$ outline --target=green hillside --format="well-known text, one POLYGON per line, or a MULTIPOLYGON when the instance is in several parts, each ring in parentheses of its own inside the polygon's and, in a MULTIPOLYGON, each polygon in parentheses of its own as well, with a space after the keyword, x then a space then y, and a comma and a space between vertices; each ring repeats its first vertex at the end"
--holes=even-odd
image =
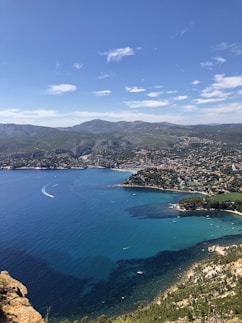
POLYGON ((242 201, 242 193, 236 192, 232 192, 234 193, 229 193, 221 194, 211 197, 211 200, 214 201, 224 202, 229 201, 234 202, 238 201, 242 201))
POLYGON ((234 245, 229 247, 218 247, 223 255, 213 255, 208 259, 196 264, 186 273, 182 277, 179 282, 165 293, 159 296, 149 306, 141 306, 135 311, 111 318, 101 315, 95 319, 88 318, 87 316, 74 321, 68 319, 59 321, 59 323, 163 323, 167 322, 180 323, 186 323, 190 322, 201 323, 237 323, 242 322, 242 277, 241 273, 242 253, 242 245, 234 245))

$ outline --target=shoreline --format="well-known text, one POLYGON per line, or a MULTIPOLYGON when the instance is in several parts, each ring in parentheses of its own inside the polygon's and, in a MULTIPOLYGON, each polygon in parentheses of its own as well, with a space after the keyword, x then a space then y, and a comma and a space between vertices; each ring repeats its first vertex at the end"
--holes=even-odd
MULTIPOLYGON (((116 186, 120 187, 135 188, 145 188, 158 190, 163 191, 173 192, 184 193, 198 194, 205 195, 209 196, 209 194, 205 192, 193 191, 189 191, 174 189, 165 189, 155 186, 148 186, 142 185, 144 186, 138 185, 122 184, 118 184, 114 186, 116 186)), ((242 212, 241 212, 234 210, 228 210, 222 209, 218 210, 214 209, 200 209, 202 208, 194 210, 195 211, 208 211, 206 212, 213 211, 218 211, 236 214, 237 215, 242 216, 242 212)), ((180 212, 190 212, 190 210, 181 209, 177 203, 173 205, 175 209, 180 212)))
POLYGON ((10 171, 25 170, 84 170, 88 168, 86 167, 81 167, 83 166, 77 167, 79 166, 66 167, 62 167, 60 166, 55 168, 41 167, 16 167, 18 168, 4 167, 0 168, 0 172, 2 170, 10 171))
MULTIPOLYGON (((195 270, 199 265, 203 265, 205 259, 205 262, 210 259, 210 255, 216 254, 221 257, 223 257, 227 255, 229 250, 233 248, 234 246, 241 245, 241 242, 238 243, 226 245, 223 244, 207 245, 208 255, 203 258, 204 259, 194 261, 194 262, 189 265, 177 279, 177 280, 163 291, 160 292, 154 299, 149 302, 145 308, 147 308, 147 309, 154 304, 160 305, 163 301, 165 301, 168 296, 169 298, 169 294, 178 290, 178 286, 181 284, 186 284, 186 283, 191 277, 195 277, 196 279, 196 274, 195 270)), ((204 265, 209 267, 209 263, 204 265)))
POLYGON ((237 211, 235 210, 219 209, 209 209, 201 208, 193 210, 188 210, 181 208, 180 207, 178 204, 175 204, 175 208, 180 212, 184 212, 199 211, 204 211, 208 212, 210 211, 214 212, 215 211, 219 211, 223 212, 232 213, 237 215, 242 216, 242 212, 237 211))
POLYGON ((92 165, 88 165, 86 166, 69 166, 71 167, 58 166, 54 168, 50 167, 37 167, 39 166, 19 167, 13 168, 9 166, 3 167, 0 168, 0 170, 74 170, 84 170, 89 168, 92 169, 109 169, 114 171, 125 172, 135 174, 141 169, 127 168, 112 168, 101 166, 92 165))
MULTIPOLYGON (((193 274, 195 268, 199 265, 201 261, 196 261, 192 264, 185 270, 180 278, 178 278, 176 282, 169 287, 162 293, 155 298, 148 306, 149 306, 153 303, 160 305, 161 301, 165 299, 170 295, 168 294, 175 291, 178 289, 178 285, 181 283, 185 283, 188 278, 193 274)), ((208 257, 204 258, 207 259, 208 259, 208 257)))
POLYGON ((199 194, 204 195, 209 195, 209 194, 205 192, 195 191, 183 190, 168 188, 170 189, 165 189, 157 186, 153 186, 139 185, 121 184, 116 184, 115 186, 121 187, 134 188, 145 188, 158 190, 163 191, 183 193, 199 194))
POLYGON ((242 216, 242 212, 231 210, 221 210, 219 211, 231 213, 241 216, 242 216))
POLYGON ((115 171, 121 172, 125 172, 135 174, 141 169, 127 168, 110 168, 110 170, 115 171))

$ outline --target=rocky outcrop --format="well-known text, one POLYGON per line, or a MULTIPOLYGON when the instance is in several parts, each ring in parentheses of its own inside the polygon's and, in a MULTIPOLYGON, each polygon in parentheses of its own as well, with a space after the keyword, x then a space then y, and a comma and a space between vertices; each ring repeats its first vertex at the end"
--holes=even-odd
POLYGON ((2 271, 0 274, 0 322, 3 323, 44 323, 42 316, 32 307, 29 301, 26 297, 27 293, 27 288, 21 283, 10 276, 7 271, 2 271))
POLYGON ((236 250, 237 249, 237 245, 226 246, 212 245, 214 246, 209 246, 208 248, 208 252, 212 253, 213 252, 219 254, 217 255, 225 256, 228 252, 232 250, 236 250))

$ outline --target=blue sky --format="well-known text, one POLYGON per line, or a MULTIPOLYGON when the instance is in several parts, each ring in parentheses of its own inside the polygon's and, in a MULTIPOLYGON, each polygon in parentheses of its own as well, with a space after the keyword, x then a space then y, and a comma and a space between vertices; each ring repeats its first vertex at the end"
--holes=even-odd
POLYGON ((180 124, 217 123, 233 123, 242 122, 242 0, 71 0, 0 0, 0 123, 31 124, 49 126, 70 126, 94 119, 100 119, 112 121, 130 121, 141 120, 151 122, 168 122, 180 124))

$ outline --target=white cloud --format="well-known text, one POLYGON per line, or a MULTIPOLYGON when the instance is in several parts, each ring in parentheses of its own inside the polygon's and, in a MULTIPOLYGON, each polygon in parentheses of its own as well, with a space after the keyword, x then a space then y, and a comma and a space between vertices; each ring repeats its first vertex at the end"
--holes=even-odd
POLYGON ((201 93, 201 96, 207 98, 217 97, 218 98, 227 98, 230 93, 221 91, 221 90, 216 89, 213 87, 208 87, 204 89, 203 89, 201 93))
POLYGON ((165 94, 174 94, 178 92, 175 90, 170 90, 165 92, 167 93, 165 94))
POLYGON ((192 105, 185 105, 181 107, 183 108, 182 109, 187 112, 191 112, 197 110, 198 108, 196 106, 192 105))
POLYGON ((167 100, 141 100, 139 101, 125 101, 124 103, 131 108, 155 108, 167 106, 169 103, 169 101, 167 100))
POLYGON ((155 91, 153 92, 149 92, 147 95, 147 96, 153 98, 158 97, 164 92, 160 91, 155 91))
POLYGON ((200 81, 199 80, 195 80, 191 83, 194 85, 196 85, 200 83, 200 81))
POLYGON ((127 92, 132 93, 137 93, 147 91, 143 88, 140 88, 136 86, 132 87, 128 87, 126 86, 125 88, 127 92))
POLYGON ((212 103, 224 101, 224 98, 215 98, 201 99, 197 98, 199 99, 194 99, 193 102, 197 104, 212 103))
POLYGON ((189 31, 194 23, 193 21, 190 21, 188 25, 187 26, 183 28, 174 35, 174 37, 178 36, 182 37, 183 35, 189 31))
POLYGON ((230 43, 222 42, 216 45, 215 45, 213 49, 216 51, 223 51, 227 50, 237 56, 241 55, 242 53, 242 45, 240 44, 234 43, 230 43))
POLYGON ((192 101, 197 104, 212 103, 223 101, 230 97, 234 94, 237 94, 231 91, 229 92, 226 90, 232 90, 238 87, 242 87, 242 77, 241 75, 237 76, 227 77, 223 74, 216 74, 214 77, 214 83, 213 83, 209 86, 203 89, 200 94, 201 98, 195 99, 192 101))
POLYGON ((59 84, 57 85, 50 85, 46 92, 45 93, 45 94, 54 95, 60 95, 69 92, 73 92, 77 90, 77 87, 75 85, 69 84, 59 84))
POLYGON ((133 49, 129 47, 124 47, 126 48, 119 48, 110 50, 107 52, 99 53, 99 54, 107 57, 107 62, 109 63, 111 61, 121 61, 123 57, 127 56, 131 56, 136 54, 135 53, 134 49, 133 49))
POLYGON ((73 66, 73 68, 78 69, 78 70, 83 68, 83 64, 79 63, 74 63, 73 66))
POLYGON ((211 58, 211 60, 203 62, 200 62, 200 64, 201 68, 205 68, 206 69, 211 70, 216 66, 222 64, 226 62, 226 59, 222 57, 218 56, 220 57, 217 57, 211 58))
POLYGON ((213 49, 216 51, 223 51, 231 48, 235 46, 236 44, 234 43, 230 44, 225 42, 221 42, 221 43, 215 45, 213 49))
POLYGON ((139 46, 137 47, 136 48, 137 52, 138 51, 142 50, 142 48, 143 47, 139 46))
POLYGON ((179 101, 184 100, 188 98, 189 97, 185 95, 183 96, 180 95, 180 96, 175 97, 174 100, 179 101))
POLYGON ((226 62, 226 59, 222 57, 218 56, 220 57, 215 57, 213 58, 216 62, 221 64, 226 62))
POLYGON ((241 55, 242 53, 242 46, 240 45, 236 46, 233 47, 233 49, 232 47, 230 51, 237 56, 241 55))
MULTIPOLYGON (((216 106, 202 109, 202 111, 203 113, 212 115, 217 116, 222 114, 226 114, 229 117, 231 117, 231 113, 233 115, 242 116, 242 104, 240 103, 230 103, 232 104, 220 105, 216 106)), ((237 121, 235 117, 235 122, 237 121)))
POLYGON ((100 76, 99 74, 98 79, 104 79, 109 78, 113 75, 111 74, 113 73, 107 72, 102 73, 104 72, 100 73, 100 76))
POLYGON ((214 62, 210 61, 206 61, 204 62, 200 62, 201 69, 202 68, 203 68, 207 69, 212 70, 214 66, 214 62))
POLYGON ((237 87, 241 87, 242 85, 242 75, 237 76, 227 77, 223 74, 217 74, 214 76, 215 82, 212 86, 215 88, 220 89, 232 89, 237 87))
POLYGON ((8 109, 4 109, 0 110, 0 116, 3 122, 7 123, 12 122, 10 123, 25 124, 46 125, 48 125, 51 120, 57 120, 58 112, 54 110, 36 109, 36 110, 12 108, 8 109))
POLYGON ((92 94, 94 94, 96 96, 108 96, 112 93, 111 92, 110 90, 102 90, 100 91, 93 91, 92 94))
POLYGON ((203 109, 198 109, 195 113, 195 114, 196 115, 192 114, 192 123, 208 124, 209 123, 236 123, 240 122, 237 120, 242 120, 242 104, 240 103, 227 103, 225 104, 217 104, 211 107, 201 108, 203 109))
POLYGON ((16 115, 20 110, 15 108, 16 109, 12 108, 14 109, 6 109, 0 110, 0 117, 11 117, 16 115))

